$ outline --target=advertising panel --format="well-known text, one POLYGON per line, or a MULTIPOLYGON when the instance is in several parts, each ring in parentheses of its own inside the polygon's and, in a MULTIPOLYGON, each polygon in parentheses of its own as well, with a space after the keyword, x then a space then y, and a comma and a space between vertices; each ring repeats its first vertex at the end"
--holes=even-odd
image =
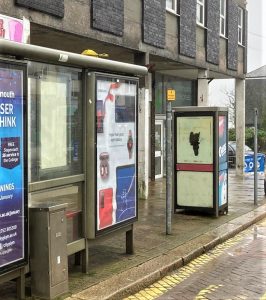
POLYGON ((136 81, 101 76, 97 76, 96 83, 96 122, 97 146, 97 229, 99 231, 120 223, 133 219, 137 216, 136 173, 137 168, 136 163, 137 152, 136 143, 136 115, 137 85, 136 81))
POLYGON ((1 38, 20 43, 29 43, 30 29, 30 21, 25 18, 23 18, 23 20, 15 18, 0 14, 0 38, 1 38))
POLYGON ((219 197, 218 201, 219 206, 221 206, 227 203, 227 194, 228 196, 227 189, 228 189, 227 182, 227 170, 223 170, 219 172, 219 197))
MULTIPOLYGON (((251 154, 247 154, 245 155, 245 159, 244 172, 247 173, 254 173, 254 155, 252 152, 251 154)), ((260 173, 264 173, 265 165, 265 155, 261 153, 258 153, 257 156, 257 172, 260 173)))
POLYGON ((207 164, 213 164, 213 118, 210 116, 195 116, 187 117, 181 117, 177 118, 176 129, 177 135, 176 139, 177 155, 177 163, 184 163, 207 164))
POLYGON ((194 207, 198 207, 213 208, 213 172, 198 172, 182 171, 178 171, 177 174, 177 205, 181 206, 194 207))
POLYGON ((227 188, 228 190, 227 182, 228 180, 227 175, 228 177, 227 170, 228 169, 227 160, 227 117, 223 115, 220 115, 218 119, 219 124, 218 128, 219 140, 219 147, 218 151, 219 161, 219 182, 218 205, 221 206, 227 203, 228 199, 227 200, 228 195, 227 188))
POLYGON ((219 116, 219 169, 221 170, 227 168, 226 164, 225 164, 227 161, 226 141, 227 143, 227 128, 226 124, 227 124, 226 120, 226 116, 219 116))
POLYGON ((1 154, 0 177, 0 273, 25 260, 25 250, 27 241, 25 241, 25 217, 27 213, 25 210, 26 194, 25 190, 24 161, 24 93, 23 78, 24 74, 21 68, 14 66, 9 68, 5 65, 0 64, 0 144, 1 154))

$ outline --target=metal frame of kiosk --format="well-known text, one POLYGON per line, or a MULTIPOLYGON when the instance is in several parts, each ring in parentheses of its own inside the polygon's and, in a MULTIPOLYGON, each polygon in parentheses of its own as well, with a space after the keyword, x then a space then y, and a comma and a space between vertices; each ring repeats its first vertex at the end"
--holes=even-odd
POLYGON ((173 174, 174 204, 175 212, 179 209, 196 210, 202 211, 213 214, 217 217, 222 213, 228 213, 228 116, 228 112, 226 108, 214 107, 184 107, 180 108, 173 108, 173 130, 174 136, 173 140, 174 146, 173 156, 174 168, 173 174))

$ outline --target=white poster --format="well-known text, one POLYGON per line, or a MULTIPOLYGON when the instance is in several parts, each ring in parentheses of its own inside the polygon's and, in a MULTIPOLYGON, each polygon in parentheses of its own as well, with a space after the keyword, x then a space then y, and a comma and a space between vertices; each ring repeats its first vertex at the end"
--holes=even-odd
POLYGON ((177 205, 183 206, 194 207, 200 207, 213 208, 213 172, 199 172, 181 171, 177 173, 177 205))
POLYGON ((40 109, 41 113, 40 128, 40 152, 40 161, 41 169, 63 167, 67 165, 67 105, 66 101, 67 95, 67 83, 61 82, 57 82, 54 77, 47 80, 41 80, 41 89, 40 96, 41 94, 40 109))
POLYGON ((97 231, 136 217, 136 119, 136 104, 137 86, 135 81, 130 81, 116 78, 98 77, 97 81, 96 104, 96 120, 97 142, 97 231))

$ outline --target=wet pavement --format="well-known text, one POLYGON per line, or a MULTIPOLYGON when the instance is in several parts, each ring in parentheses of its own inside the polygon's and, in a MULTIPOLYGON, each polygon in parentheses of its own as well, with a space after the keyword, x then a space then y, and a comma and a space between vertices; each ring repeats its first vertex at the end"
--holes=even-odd
MULTIPOLYGON (((165 179, 158 180, 150 184, 149 200, 139 200, 139 219, 134 226, 134 255, 125 255, 125 233, 121 233, 104 240, 99 240, 89 247, 89 274, 83 274, 80 267, 73 264, 74 258, 70 257, 69 286, 69 293, 63 297, 69 300, 86 299, 94 300, 105 299, 121 299, 161 278, 169 272, 184 265, 191 260, 244 229, 266 216, 266 201, 263 188, 263 178, 259 176, 258 197, 258 207, 254 207, 253 196, 253 179, 251 175, 240 178, 235 175, 234 171, 230 170, 229 177, 229 211, 227 215, 222 215, 217 218, 213 216, 195 212, 181 211, 173 216, 172 225, 172 235, 166 235, 165 204, 165 179)), ((10 300, 15 298, 11 295, 12 286, 7 287, 8 294, 3 293, 5 287, 0 287, 0 299, 10 300)), ((30 286, 30 278, 27 278, 27 285, 30 286)))
POLYGON ((264 220, 214 248, 210 251, 193 260, 187 265, 172 273, 153 284, 147 288, 123 300, 151 300, 155 299, 162 300, 201 300, 205 299, 216 300, 231 299, 266 300, 266 217, 264 220))

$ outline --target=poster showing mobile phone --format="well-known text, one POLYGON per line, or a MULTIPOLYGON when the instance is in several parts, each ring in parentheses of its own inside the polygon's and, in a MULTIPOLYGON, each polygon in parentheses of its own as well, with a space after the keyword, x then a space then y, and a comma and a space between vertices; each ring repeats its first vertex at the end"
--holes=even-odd
POLYGON ((95 107, 97 142, 96 148, 97 162, 97 232, 109 228, 113 226, 130 220, 136 218, 137 214, 136 195, 136 154, 137 156, 136 146, 137 139, 136 130, 137 80, 124 78, 104 76, 98 75, 96 81, 96 103, 95 107))
POLYGON ((23 70, 10 65, 0 64, 0 151, 1 155, 0 174, 0 273, 25 260, 25 246, 27 242, 25 239, 25 211, 24 152, 24 108, 23 103, 24 99, 23 82, 23 70))

